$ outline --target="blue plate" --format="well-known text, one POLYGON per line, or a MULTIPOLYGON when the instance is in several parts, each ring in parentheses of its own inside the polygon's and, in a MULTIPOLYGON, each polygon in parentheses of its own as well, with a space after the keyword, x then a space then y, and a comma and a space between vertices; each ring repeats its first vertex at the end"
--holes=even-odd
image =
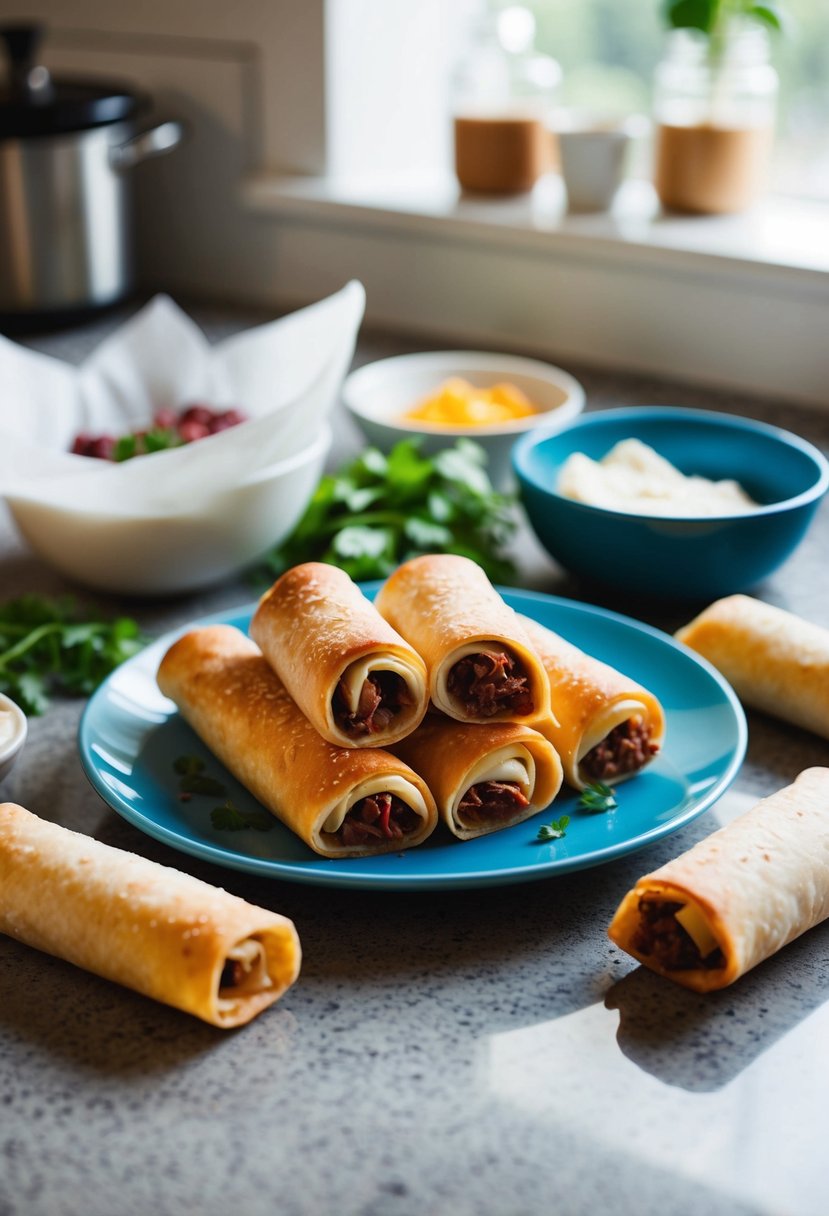
MULTIPOLYGON (((79 742, 83 767, 96 790, 114 810, 147 834, 192 855, 241 870, 316 885, 361 888, 424 889, 478 887, 528 881, 602 863, 645 846, 681 828, 711 806, 735 778, 744 757, 747 735, 745 716, 732 690, 711 666, 661 632, 623 616, 583 604, 523 591, 503 590, 504 599, 516 609, 560 633, 582 649, 622 669, 659 695, 666 712, 667 728, 664 751, 647 770, 618 789, 618 809, 594 815, 577 809, 577 796, 565 786, 551 809, 518 826, 471 841, 458 842, 440 824, 431 839, 418 848, 369 859, 329 860, 320 858, 277 821, 272 831, 216 831, 209 813, 222 798, 203 796, 180 802, 174 761, 184 753, 204 758, 207 773, 225 784, 233 803, 244 812, 262 808, 208 751, 157 688, 154 677, 161 658, 180 630, 166 635, 117 669, 92 696, 81 723, 79 742), (565 837, 550 843, 535 842, 539 825, 563 814, 571 815, 565 837)), ((227 623, 247 630, 254 606, 195 623, 227 623)), ((369 584, 363 588, 372 597, 380 584, 369 584)))

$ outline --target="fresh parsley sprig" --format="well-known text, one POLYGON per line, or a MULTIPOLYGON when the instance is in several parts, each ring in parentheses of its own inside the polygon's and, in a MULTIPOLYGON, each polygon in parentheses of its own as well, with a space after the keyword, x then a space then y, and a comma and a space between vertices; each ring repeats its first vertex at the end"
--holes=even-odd
POLYGON ((174 769, 179 775, 179 794, 188 797, 193 794, 223 797, 228 793, 226 787, 216 779, 204 774, 205 762, 198 756, 183 755, 174 760, 174 769))
POLYGON ((581 793, 577 804, 580 809, 593 813, 601 813, 616 809, 618 804, 613 789, 603 782, 598 781, 587 785, 581 793))
POLYGON ((566 829, 570 822, 570 816, 566 815, 562 815, 559 819, 553 821, 549 824, 542 825, 539 829, 536 839, 540 842, 547 842, 562 838, 566 835, 566 829))
POLYGON ((275 824, 274 818, 265 812, 244 812, 239 810, 229 799, 221 806, 215 807, 211 812, 211 823, 216 830, 222 830, 237 831, 250 829, 263 832, 271 830, 275 824))
POLYGON ((276 825, 273 817, 264 811, 243 812, 238 809, 227 795, 227 788, 219 781, 205 773, 206 764, 199 756, 184 754, 173 760, 173 769, 179 777, 179 800, 189 802, 193 795, 209 795, 227 798, 223 805, 214 807, 211 812, 211 822, 215 830, 238 831, 244 830, 269 831, 276 825))
POLYGON ((355 580, 386 578, 401 562, 425 553, 447 552, 464 555, 479 563, 493 581, 509 581, 515 571, 504 550, 516 527, 513 499, 494 490, 486 472, 486 454, 479 444, 463 438, 433 456, 422 455, 418 437, 399 442, 387 456, 372 447, 334 473, 323 477, 293 534, 268 556, 255 575, 269 581, 290 567, 306 560, 320 560, 343 568, 355 580))
POLYGON ((107 621, 90 617, 69 597, 53 598, 29 594, 0 603, 0 689, 18 703, 27 714, 40 715, 48 708, 53 692, 88 697, 112 670, 143 647, 145 641, 136 622, 127 616, 107 621))

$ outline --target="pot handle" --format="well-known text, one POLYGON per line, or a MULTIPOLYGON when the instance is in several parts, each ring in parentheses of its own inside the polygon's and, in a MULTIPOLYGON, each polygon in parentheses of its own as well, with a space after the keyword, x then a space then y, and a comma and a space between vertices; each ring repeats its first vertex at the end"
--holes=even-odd
POLYGON ((112 168, 119 171, 129 169, 146 160, 169 152, 181 142, 185 135, 185 127, 180 121, 169 120, 139 134, 122 144, 113 146, 110 150, 109 157, 112 168))

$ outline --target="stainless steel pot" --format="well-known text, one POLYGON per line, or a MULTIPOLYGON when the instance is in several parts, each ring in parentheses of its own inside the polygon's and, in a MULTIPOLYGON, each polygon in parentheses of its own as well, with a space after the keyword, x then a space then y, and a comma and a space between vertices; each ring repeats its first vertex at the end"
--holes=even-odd
POLYGON ((32 26, 7 26, 0 29, 10 60, 9 84, 0 93, 0 326, 57 320, 79 312, 111 305, 129 294, 134 285, 131 210, 131 171, 139 162, 172 149, 182 140, 182 125, 171 120, 139 132, 140 116, 150 107, 147 98, 114 82, 52 79, 46 69, 34 62, 40 30, 32 26))

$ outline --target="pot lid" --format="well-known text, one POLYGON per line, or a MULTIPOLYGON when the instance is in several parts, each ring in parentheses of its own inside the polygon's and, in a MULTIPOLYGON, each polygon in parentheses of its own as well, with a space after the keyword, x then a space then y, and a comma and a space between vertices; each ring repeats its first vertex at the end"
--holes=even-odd
POLYGON ((35 61, 42 30, 37 25, 17 24, 0 26, 0 42, 4 43, 9 63, 8 78, 0 87, 0 138, 32 137, 65 133, 117 122, 133 117, 146 100, 120 82, 97 79, 53 78, 46 68, 35 61))

